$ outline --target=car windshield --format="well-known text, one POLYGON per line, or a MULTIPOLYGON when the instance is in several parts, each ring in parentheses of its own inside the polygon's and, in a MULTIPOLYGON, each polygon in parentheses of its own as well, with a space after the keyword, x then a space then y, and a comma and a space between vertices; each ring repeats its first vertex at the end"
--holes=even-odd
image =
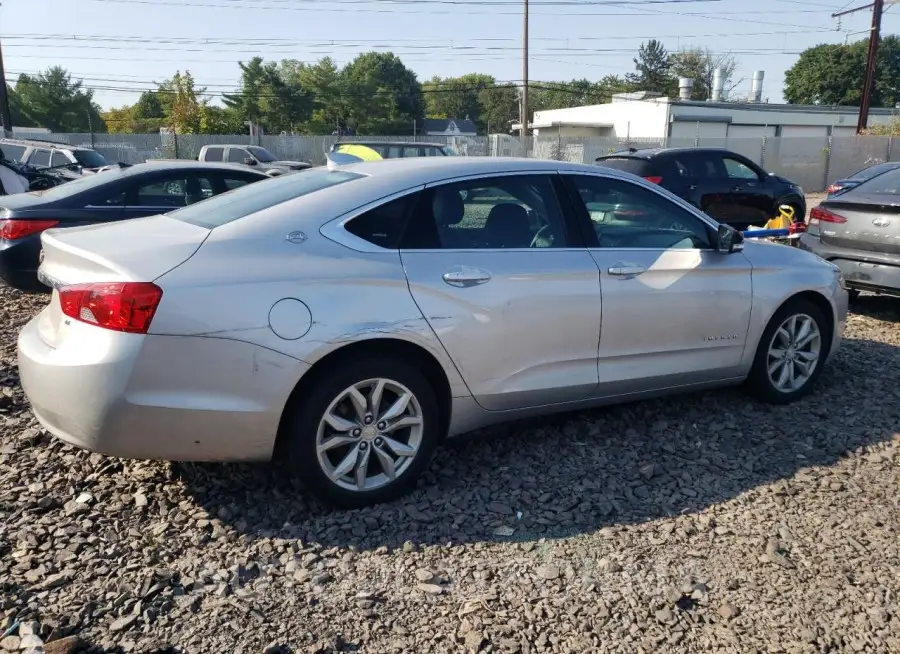
POLYGON ((98 152, 91 150, 75 150, 73 154, 78 163, 87 168, 97 168, 108 165, 109 162, 98 152))
POLYGON ((264 148, 257 146, 250 146, 247 148, 249 151, 258 161, 265 163, 266 162, 272 162, 277 160, 273 155, 264 148))
POLYGON ((167 215, 185 222, 210 229, 215 228, 293 199, 339 184, 364 177, 364 175, 347 171, 333 170, 323 167, 296 174, 284 175, 246 185, 203 201, 172 212, 167 215))
POLYGON ((900 168, 895 168, 873 177, 855 187, 850 193, 865 194, 885 194, 896 195, 900 194, 900 168))
POLYGON ((850 176, 850 179, 868 180, 883 173, 898 167, 896 163, 883 163, 881 164, 877 164, 857 172, 850 176))

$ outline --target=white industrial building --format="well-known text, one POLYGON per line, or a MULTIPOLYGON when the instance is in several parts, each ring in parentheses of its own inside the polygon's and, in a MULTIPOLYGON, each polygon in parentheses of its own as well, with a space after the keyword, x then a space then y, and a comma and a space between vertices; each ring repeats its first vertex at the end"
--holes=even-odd
MULTIPOLYGON (((736 138, 854 136, 859 110, 854 107, 842 107, 772 104, 761 102, 763 73, 757 70, 753 77, 753 87, 747 102, 722 101, 722 79, 714 80, 713 101, 690 101, 693 80, 681 78, 680 98, 669 98, 643 92, 615 94, 612 103, 535 112, 530 128, 536 136, 581 137, 595 137, 613 139, 663 139, 679 141, 736 138)), ((897 112, 889 109, 870 109, 869 125, 888 123, 897 112)))

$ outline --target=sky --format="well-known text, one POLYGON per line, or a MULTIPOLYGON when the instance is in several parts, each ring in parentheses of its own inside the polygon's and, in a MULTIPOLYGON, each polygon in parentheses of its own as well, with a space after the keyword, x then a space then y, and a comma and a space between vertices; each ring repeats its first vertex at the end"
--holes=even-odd
MULTIPOLYGON (((392 51, 424 81, 436 74, 443 77, 475 72, 492 74, 499 80, 519 83, 522 78, 522 2, 518 0, 182 0, 4 0, 0 6, 0 38, 8 82, 14 82, 20 72, 34 73, 59 64, 95 91, 95 99, 104 109, 133 103, 140 93, 179 70, 190 70, 198 84, 214 96, 234 90, 240 76, 237 62, 258 55, 268 60, 291 58, 310 62, 329 55, 341 64, 368 50, 392 51)), ((838 20, 829 16, 835 11, 867 4, 866 0, 530 0, 529 80, 554 81, 630 73, 639 45, 652 37, 661 40, 670 52, 697 45, 734 56, 738 62, 733 96, 747 95, 753 70, 765 70, 763 97, 781 103, 784 73, 803 49, 822 43, 840 43, 865 38, 872 15, 868 9, 838 20)), ((883 19, 883 34, 896 33, 900 27, 900 7, 890 6, 883 19)))

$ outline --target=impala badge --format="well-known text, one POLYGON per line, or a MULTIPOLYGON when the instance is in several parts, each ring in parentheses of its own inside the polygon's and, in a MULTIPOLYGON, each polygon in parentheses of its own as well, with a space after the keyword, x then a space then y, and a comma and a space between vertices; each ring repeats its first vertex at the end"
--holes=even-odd
POLYGON ((873 220, 872 223, 875 227, 887 227, 892 223, 889 219, 882 217, 878 217, 873 220))

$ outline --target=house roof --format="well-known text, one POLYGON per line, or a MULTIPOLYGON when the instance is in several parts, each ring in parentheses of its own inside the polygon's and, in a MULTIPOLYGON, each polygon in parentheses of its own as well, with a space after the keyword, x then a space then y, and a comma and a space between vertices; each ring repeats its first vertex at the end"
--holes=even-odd
POLYGON ((424 119, 424 129, 428 132, 440 132, 447 131, 451 123, 454 123, 459 131, 465 133, 476 133, 477 129, 474 121, 467 119, 462 119, 451 118, 447 119, 424 119))

